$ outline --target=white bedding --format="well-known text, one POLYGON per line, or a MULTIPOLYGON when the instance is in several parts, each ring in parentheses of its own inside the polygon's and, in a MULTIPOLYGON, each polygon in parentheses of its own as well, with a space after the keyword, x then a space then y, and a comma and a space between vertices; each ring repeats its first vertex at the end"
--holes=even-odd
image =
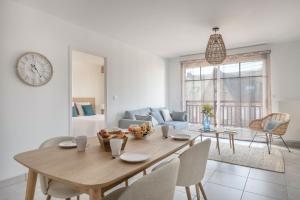
POLYGON ((77 136, 84 135, 89 137, 96 136, 96 133, 100 131, 102 129, 106 128, 105 118, 104 115, 96 114, 98 115, 88 116, 84 116, 72 117, 72 130, 73 136, 77 136))

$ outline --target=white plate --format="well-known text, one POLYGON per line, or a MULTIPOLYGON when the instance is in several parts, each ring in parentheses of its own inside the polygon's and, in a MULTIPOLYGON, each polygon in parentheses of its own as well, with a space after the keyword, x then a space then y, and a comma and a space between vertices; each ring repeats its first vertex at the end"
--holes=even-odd
POLYGON ((77 147, 76 143, 75 143, 71 141, 66 141, 59 143, 59 145, 58 146, 62 148, 73 148, 77 147))
POLYGON ((172 135, 171 134, 171 138, 173 138, 175 140, 189 140, 190 139, 190 135, 185 134, 181 134, 180 133, 172 135))
POLYGON ((136 163, 139 162, 143 162, 149 159, 151 157, 147 154, 135 153, 123 153, 120 157, 120 159, 126 162, 136 163))

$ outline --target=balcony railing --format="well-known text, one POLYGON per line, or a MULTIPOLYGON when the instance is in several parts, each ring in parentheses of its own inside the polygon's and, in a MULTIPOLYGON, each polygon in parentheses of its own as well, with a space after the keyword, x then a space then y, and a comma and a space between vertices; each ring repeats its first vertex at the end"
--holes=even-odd
MULTIPOLYGON (((219 108, 219 116, 217 116, 218 120, 218 125, 225 126, 247 127, 252 120, 261 118, 263 113, 263 109, 262 104, 258 102, 244 103, 225 101, 221 101, 219 108)), ((188 116, 188 121, 191 123, 202 123, 202 114, 201 112, 203 104, 209 104, 213 106, 214 102, 189 101, 188 101, 186 101, 186 109, 188 116)))

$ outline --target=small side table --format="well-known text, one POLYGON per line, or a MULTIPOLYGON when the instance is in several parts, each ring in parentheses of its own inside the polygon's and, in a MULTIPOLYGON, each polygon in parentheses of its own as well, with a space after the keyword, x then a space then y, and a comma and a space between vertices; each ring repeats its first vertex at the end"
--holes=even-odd
POLYGON ((225 129, 224 134, 228 134, 230 144, 230 148, 233 150, 233 154, 235 154, 235 148, 234 139, 235 135, 239 134, 236 132, 238 131, 232 130, 226 130, 225 129))
POLYGON ((222 133, 224 132, 216 129, 212 129, 209 131, 205 131, 202 129, 200 129, 201 135, 201 143, 202 141, 202 134, 205 133, 211 134, 215 134, 216 140, 216 147, 218 150, 219 155, 221 154, 220 151, 219 136, 220 133, 222 133))
POLYGON ((216 140, 216 147, 218 150, 219 155, 221 154, 220 149, 219 135, 222 134, 228 134, 229 141, 230 143, 230 147, 233 151, 233 154, 235 154, 235 148, 234 139, 235 135, 237 135, 238 134, 236 130, 231 130, 217 129, 213 129, 209 131, 204 131, 200 129, 201 135, 201 142, 202 140, 202 133, 208 133, 215 134, 216 140))

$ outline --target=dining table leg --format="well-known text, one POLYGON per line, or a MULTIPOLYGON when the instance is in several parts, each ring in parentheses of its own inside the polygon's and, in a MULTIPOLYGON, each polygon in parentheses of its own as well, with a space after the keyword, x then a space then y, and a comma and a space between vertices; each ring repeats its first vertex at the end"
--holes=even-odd
POLYGON ((28 174, 27 180, 26 193, 25 200, 34 200, 34 197, 36 185, 37 177, 37 173, 31 169, 29 169, 28 174))
POLYGON ((91 188, 89 191, 89 200, 102 200, 103 198, 101 194, 101 189, 99 188, 91 188))

